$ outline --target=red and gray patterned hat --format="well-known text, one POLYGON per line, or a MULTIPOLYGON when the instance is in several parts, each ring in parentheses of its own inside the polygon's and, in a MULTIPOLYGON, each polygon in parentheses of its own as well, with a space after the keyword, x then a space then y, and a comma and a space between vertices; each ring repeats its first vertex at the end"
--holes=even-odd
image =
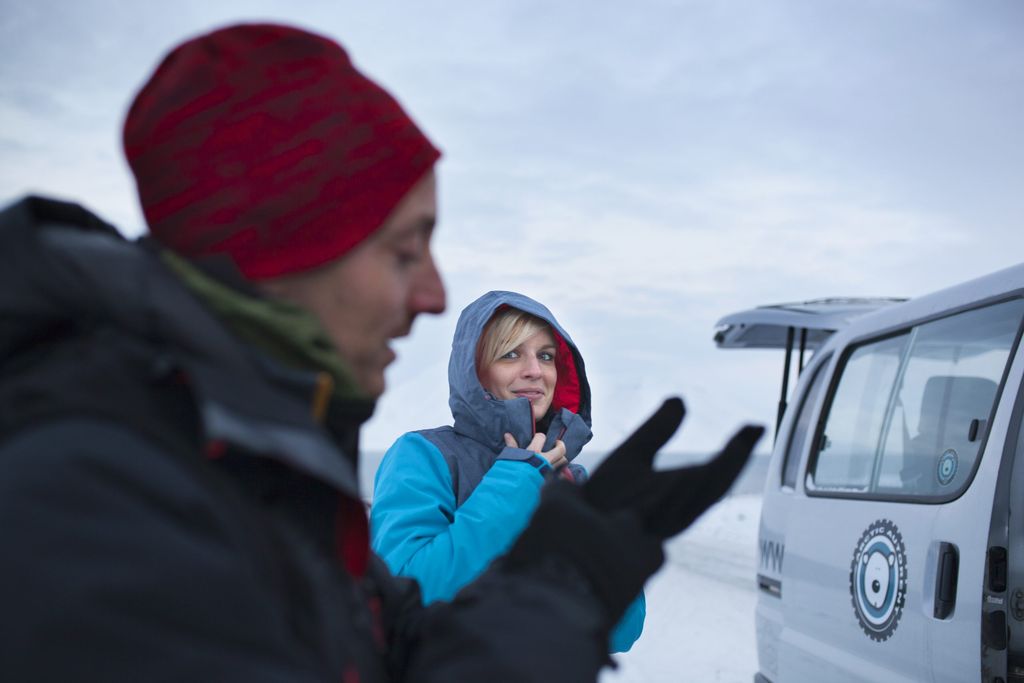
POLYGON ((291 27, 264 24, 230 26, 186 42, 171 51, 137 95, 124 124, 124 146, 152 237, 188 258, 227 254, 248 279, 259 280, 315 268, 345 254, 380 226, 398 202, 441 155, 390 94, 357 70, 341 46, 330 39, 291 27))

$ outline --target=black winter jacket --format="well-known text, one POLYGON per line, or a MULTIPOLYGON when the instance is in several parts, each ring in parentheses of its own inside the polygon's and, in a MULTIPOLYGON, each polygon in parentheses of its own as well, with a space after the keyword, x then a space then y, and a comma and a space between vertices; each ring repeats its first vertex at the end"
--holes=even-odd
POLYGON ((565 582, 572 569, 545 558, 529 571, 505 571, 499 564, 450 602, 422 608, 416 583, 394 578, 368 548, 366 511, 357 487, 357 434, 373 406, 357 401, 332 400, 324 420, 315 420, 310 406, 318 388, 316 374, 285 367, 233 336, 162 262, 154 249, 121 239, 111 227, 77 205, 30 197, 0 212, 0 677, 12 681, 446 681, 588 681, 599 672, 612 619, 588 591, 586 581, 565 582), (558 633, 558 649, 539 646, 537 633, 558 633))

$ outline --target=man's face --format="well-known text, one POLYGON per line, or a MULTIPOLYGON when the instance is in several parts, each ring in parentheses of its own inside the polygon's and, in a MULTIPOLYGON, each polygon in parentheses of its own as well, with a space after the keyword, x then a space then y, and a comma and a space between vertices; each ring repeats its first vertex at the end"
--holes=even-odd
POLYGON ((317 316, 342 357, 346 360, 358 385, 370 396, 379 397, 385 389, 384 370, 396 357, 389 345, 391 339, 409 334, 414 318, 421 312, 439 314, 445 309, 445 292, 430 250, 430 242, 436 217, 436 179, 430 170, 399 202, 381 227, 351 251, 333 262, 310 272, 282 277, 263 283, 271 294, 305 307, 317 316))

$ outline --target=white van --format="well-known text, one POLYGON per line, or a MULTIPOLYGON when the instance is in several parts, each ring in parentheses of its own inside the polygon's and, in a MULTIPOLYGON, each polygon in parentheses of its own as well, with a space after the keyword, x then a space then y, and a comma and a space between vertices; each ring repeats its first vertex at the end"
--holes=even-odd
POLYGON ((1024 264, 913 300, 822 300, 794 306, 763 307, 723 318, 715 340, 722 348, 785 348, 786 369, 776 442, 768 471, 759 530, 760 557, 756 625, 760 683, 868 681, 1024 682, 1024 491, 1024 445, 1024 351, 1020 344, 1024 307, 1024 264), (791 355, 800 348, 799 377, 788 409, 785 405, 791 355), (805 365, 803 352, 814 352, 805 365))

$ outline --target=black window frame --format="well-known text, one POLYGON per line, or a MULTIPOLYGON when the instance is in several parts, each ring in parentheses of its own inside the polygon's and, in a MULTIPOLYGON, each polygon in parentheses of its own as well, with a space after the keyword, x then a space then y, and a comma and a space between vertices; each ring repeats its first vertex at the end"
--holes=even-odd
POLYGON ((814 407, 808 404, 817 382, 821 378, 822 384, 817 393, 822 393, 827 370, 835 354, 831 350, 822 357, 821 361, 804 370, 812 373, 805 390, 799 399, 799 404, 793 418, 787 435, 785 448, 779 474, 779 486, 784 491, 795 491, 797 483, 800 479, 799 459, 805 446, 809 443, 814 443, 810 437, 816 433, 816 422, 808 422, 798 454, 793 452, 794 441, 797 436, 797 427, 805 410, 810 410, 814 407), (786 481, 787 466, 795 455, 797 463, 794 467, 793 479, 791 483, 786 481))

